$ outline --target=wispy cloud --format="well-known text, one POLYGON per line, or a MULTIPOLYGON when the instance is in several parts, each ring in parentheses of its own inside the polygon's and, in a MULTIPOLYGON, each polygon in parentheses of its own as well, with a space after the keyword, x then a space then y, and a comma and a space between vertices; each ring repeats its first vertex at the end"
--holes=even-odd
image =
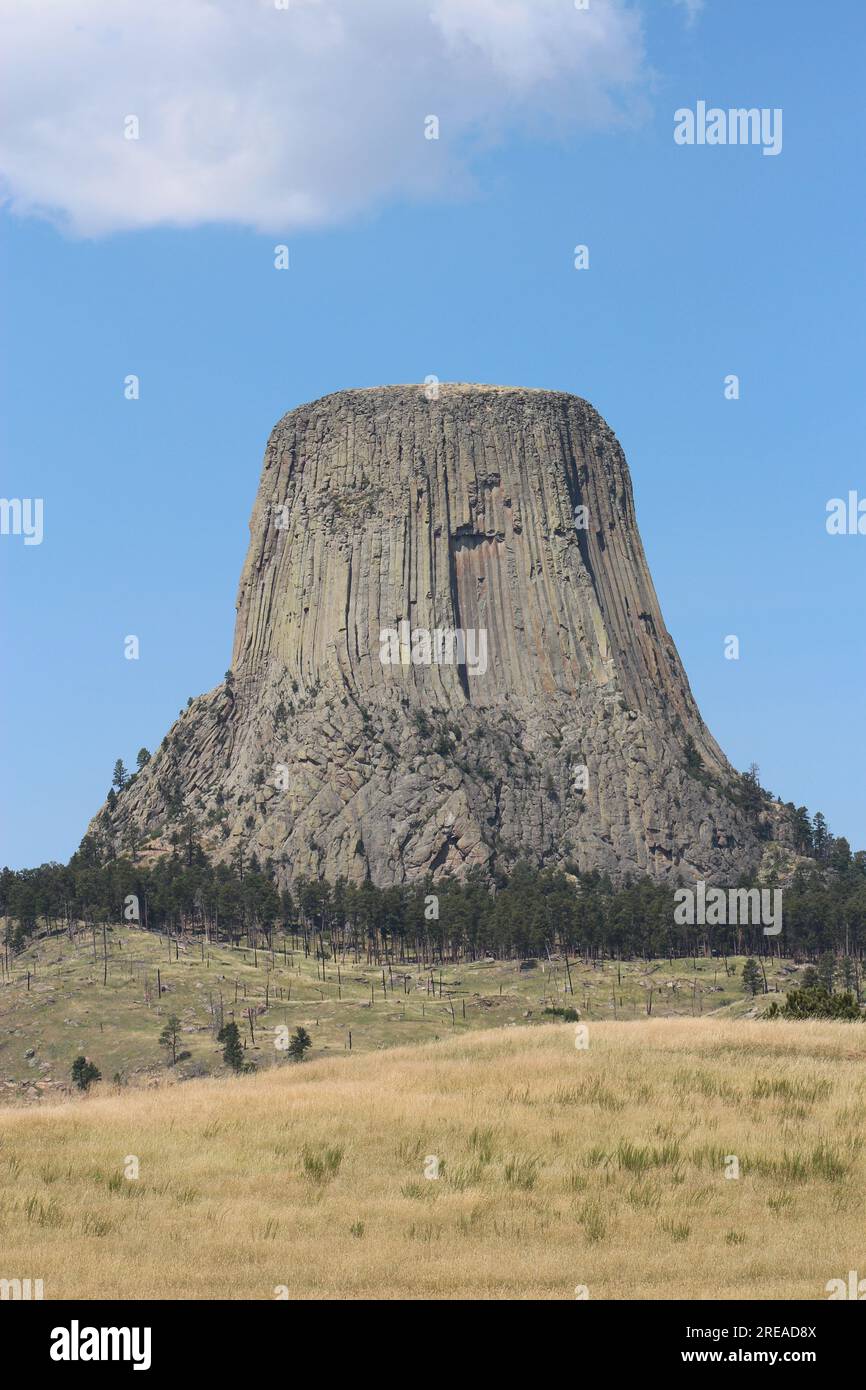
POLYGON ((675 0, 673 1, 685 11, 687 23, 690 25, 696 21, 698 15, 704 7, 705 0, 675 0))
POLYGON ((589 11, 576 10, 569 0, 289 0, 286 10, 267 0, 125 0, 4 0, 5 39, 1 58, 0 190, 15 212, 52 217, 83 236, 162 225, 191 226, 211 221, 236 222, 274 233, 336 221, 395 196, 436 196, 468 179, 477 143, 522 127, 606 124, 621 120, 642 86, 643 50, 639 16, 624 0, 593 0, 589 11), (434 113, 440 119, 440 140, 424 140, 424 117, 434 113), (124 119, 138 117, 140 139, 124 139, 124 119))

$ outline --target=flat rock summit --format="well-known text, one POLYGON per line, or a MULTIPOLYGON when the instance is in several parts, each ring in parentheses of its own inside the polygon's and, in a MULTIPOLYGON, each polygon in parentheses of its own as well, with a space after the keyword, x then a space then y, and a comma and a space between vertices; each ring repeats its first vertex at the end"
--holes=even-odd
POLYGON ((231 670, 223 684, 192 702, 147 765, 89 827, 119 850, 163 846, 190 824, 208 851, 226 859, 240 852, 274 862, 282 881, 302 876, 391 884, 479 868, 488 878, 509 872, 519 860, 611 873, 731 882, 756 868, 767 838, 785 838, 780 805, 744 806, 741 783, 703 723, 672 638, 665 627, 638 533, 628 466, 612 429, 585 400, 564 392, 446 383, 341 391, 288 412, 271 433, 250 525, 250 544, 240 581, 231 670))

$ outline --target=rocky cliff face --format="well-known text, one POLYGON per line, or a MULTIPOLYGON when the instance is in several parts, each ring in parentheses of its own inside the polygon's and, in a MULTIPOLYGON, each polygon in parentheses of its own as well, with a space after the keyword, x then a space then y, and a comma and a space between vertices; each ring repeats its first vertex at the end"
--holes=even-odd
POLYGON ((278 423, 268 443, 238 597, 231 680, 193 703, 133 785, 92 826, 119 845, 164 838, 191 815, 210 850, 227 857, 240 849, 277 861, 283 876, 369 877, 381 885, 471 868, 506 872, 519 859, 629 873, 732 881, 760 859, 760 834, 730 798, 737 778, 704 725, 658 605, 638 532, 627 465, 613 432, 586 401, 561 392, 445 384, 437 389, 407 386, 341 392, 294 410, 278 423))

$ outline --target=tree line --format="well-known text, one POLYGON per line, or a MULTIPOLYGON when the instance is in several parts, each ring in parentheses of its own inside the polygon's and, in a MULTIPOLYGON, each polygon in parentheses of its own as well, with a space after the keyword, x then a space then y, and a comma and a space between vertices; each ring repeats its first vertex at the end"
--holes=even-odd
POLYGON ((291 948, 367 962, 451 963, 484 957, 529 958, 561 951, 588 959, 685 957, 712 953, 760 956, 791 956, 814 960, 825 953, 862 960, 866 946, 866 853, 852 854, 846 840, 834 839, 826 860, 799 869, 783 891, 783 926, 780 936, 764 936, 762 925, 682 926, 674 922, 674 892, 679 883, 661 884, 646 877, 615 884, 606 874, 517 865, 510 876, 490 885, 479 873, 384 888, 365 882, 295 880, 290 887, 278 887, 276 864, 240 854, 229 863, 213 863, 191 835, 165 856, 149 864, 123 857, 105 859, 100 843, 87 836, 69 864, 49 863, 33 869, 0 871, 0 917, 5 918, 4 947, 8 961, 36 932, 105 928, 125 923, 169 935, 199 935, 214 941, 272 946, 289 942, 291 948))

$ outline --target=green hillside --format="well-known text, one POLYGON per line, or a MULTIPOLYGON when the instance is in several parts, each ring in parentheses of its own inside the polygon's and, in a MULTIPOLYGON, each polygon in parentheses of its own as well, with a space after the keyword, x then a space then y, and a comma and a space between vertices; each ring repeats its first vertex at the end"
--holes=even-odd
MULTIPOLYGON (((225 1071, 216 1034, 221 1021, 236 1020, 246 1045, 246 1058, 261 1069, 287 1062, 279 1030, 303 1025, 312 1034, 312 1058, 428 1041, 477 1028, 532 1026, 557 1018, 548 1009, 576 1009, 584 1022, 699 1016, 717 1012, 749 1013, 756 1003, 743 989, 741 958, 587 964, 579 960, 481 961, 432 970, 414 962, 382 968, 340 959, 319 960, 282 946, 269 951, 160 935, 118 925, 105 932, 58 933, 36 937, 3 971, 0 989, 0 1083, 4 1096, 33 1100, 69 1085, 72 1058, 85 1053, 100 1068, 104 1080, 143 1084, 156 1076, 187 1078, 225 1071), (181 1020, 183 1058, 171 1069, 157 1039, 171 1013, 181 1020)), ((773 962, 767 978, 771 990, 797 979, 792 965, 773 962)))

